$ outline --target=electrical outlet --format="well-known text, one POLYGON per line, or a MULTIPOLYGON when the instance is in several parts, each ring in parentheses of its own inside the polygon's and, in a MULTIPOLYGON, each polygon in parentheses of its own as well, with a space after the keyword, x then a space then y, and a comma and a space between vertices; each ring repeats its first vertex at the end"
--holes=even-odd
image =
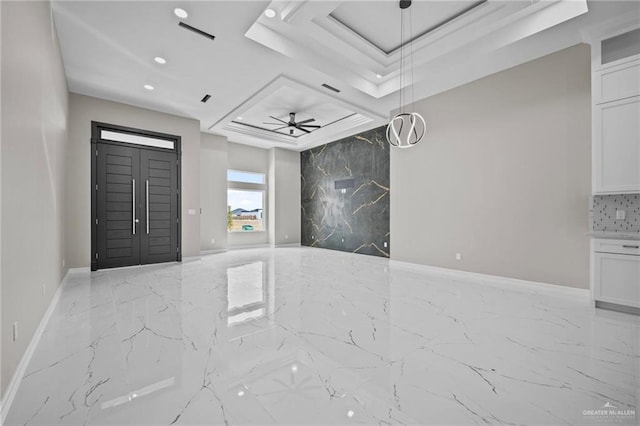
POLYGON ((42 296, 45 296, 46 292, 46 286, 43 282, 42 287, 42 296))
POLYGON ((62 267, 64 268, 66 264, 64 257, 62 260, 62 267))
POLYGON ((215 244, 215 238, 214 240, 212 237, 211 242, 212 245, 215 244))
POLYGON ((18 322, 14 322, 13 325, 13 340, 14 342, 17 341, 18 337, 18 322))
POLYGON ((344 243, 344 238, 341 238, 341 242, 344 243))
POLYGON ((388 247, 388 243, 386 242, 387 241, 383 242, 383 247, 386 248, 388 247))
POLYGON ((456 260, 461 260, 462 258, 461 253, 456 253, 456 260))
POLYGON ((313 240, 316 238, 312 235, 311 238, 313 240))
POLYGON ((286 241, 288 238, 288 234, 284 234, 286 235, 284 237, 286 241))
POLYGON ((626 211, 624 210, 616 210, 616 220, 625 220, 626 218, 626 211))

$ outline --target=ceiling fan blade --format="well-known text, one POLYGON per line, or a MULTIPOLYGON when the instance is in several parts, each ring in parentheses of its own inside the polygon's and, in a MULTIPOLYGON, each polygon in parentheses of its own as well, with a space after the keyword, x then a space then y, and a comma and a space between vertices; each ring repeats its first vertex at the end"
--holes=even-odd
POLYGON ((319 128, 322 126, 316 125, 303 125, 297 124, 299 125, 295 127, 302 128, 300 127, 311 128, 319 128))
POLYGON ((284 126, 274 129, 272 129, 272 131, 276 131, 289 127, 287 124, 286 126, 284 126))
POLYGON ((306 128, 299 127, 295 127, 298 129, 306 133, 311 133, 310 131, 305 129, 306 128))
POLYGON ((302 124, 315 121, 314 117, 309 119, 304 120, 302 121, 296 123, 298 124, 302 124))
POLYGON ((271 118, 285 124, 289 124, 287 122, 278 118, 273 116, 268 116, 271 118))
POLYGON ((277 125, 279 126, 283 124, 284 123, 274 123, 266 122, 262 122, 262 124, 271 125, 277 125))

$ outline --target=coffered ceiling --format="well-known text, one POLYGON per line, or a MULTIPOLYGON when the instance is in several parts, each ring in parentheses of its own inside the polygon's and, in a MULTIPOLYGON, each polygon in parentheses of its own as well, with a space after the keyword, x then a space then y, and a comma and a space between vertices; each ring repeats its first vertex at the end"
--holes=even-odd
POLYGON ((278 146, 298 151, 383 124, 399 103, 398 92, 401 85, 412 85, 415 99, 423 98, 587 40, 590 32, 610 23, 640 19, 639 1, 535 0, 414 0, 405 21, 405 52, 412 52, 412 61, 404 78, 400 79, 400 12, 397 1, 291 1, 285 0, 263 1, 53 1, 53 10, 70 91, 197 119, 202 131, 224 135, 231 141, 266 147, 278 146), (289 112, 295 112, 297 121, 313 118, 319 127, 308 134, 292 128, 279 129, 263 123, 278 120, 289 121, 289 112), (179 18, 173 13, 176 6, 187 10, 188 18, 179 18), (180 26, 180 22, 212 35, 214 39, 180 26), (155 56, 166 58, 166 64, 155 63, 155 56), (270 18, 263 13, 269 8, 276 13, 270 18), (205 103, 200 101, 207 93, 211 98, 205 103), (152 85, 154 90, 145 90, 144 85, 152 85))

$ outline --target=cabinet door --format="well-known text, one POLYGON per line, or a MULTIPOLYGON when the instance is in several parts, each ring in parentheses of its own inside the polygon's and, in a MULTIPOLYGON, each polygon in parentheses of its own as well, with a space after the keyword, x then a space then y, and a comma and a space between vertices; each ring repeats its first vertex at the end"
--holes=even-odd
POLYGON ((597 301, 601 301, 636 307, 640 307, 640 256, 614 254, 608 253, 595 253, 594 258, 595 263, 594 268, 594 296, 597 301))
POLYGON ((640 96, 640 60, 637 60, 604 69, 594 73, 594 103, 599 104, 629 98, 635 96, 640 96))
POLYGON ((636 192, 640 191, 640 97, 632 98, 600 105, 594 106, 593 163, 594 193, 636 192))

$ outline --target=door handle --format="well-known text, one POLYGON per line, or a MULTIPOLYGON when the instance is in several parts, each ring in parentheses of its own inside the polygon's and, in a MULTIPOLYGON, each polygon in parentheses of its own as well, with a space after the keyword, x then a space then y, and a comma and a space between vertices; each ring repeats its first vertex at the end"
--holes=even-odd
POLYGON ((146 180, 146 233, 149 234, 149 221, 150 223, 149 216, 149 182, 150 181, 146 180))
POLYGON ((132 179, 132 234, 135 235, 136 233, 136 200, 135 202, 136 194, 135 179, 132 179))
POLYGON ((636 249, 640 248, 640 246, 638 245, 623 245, 623 248, 627 248, 636 249))

